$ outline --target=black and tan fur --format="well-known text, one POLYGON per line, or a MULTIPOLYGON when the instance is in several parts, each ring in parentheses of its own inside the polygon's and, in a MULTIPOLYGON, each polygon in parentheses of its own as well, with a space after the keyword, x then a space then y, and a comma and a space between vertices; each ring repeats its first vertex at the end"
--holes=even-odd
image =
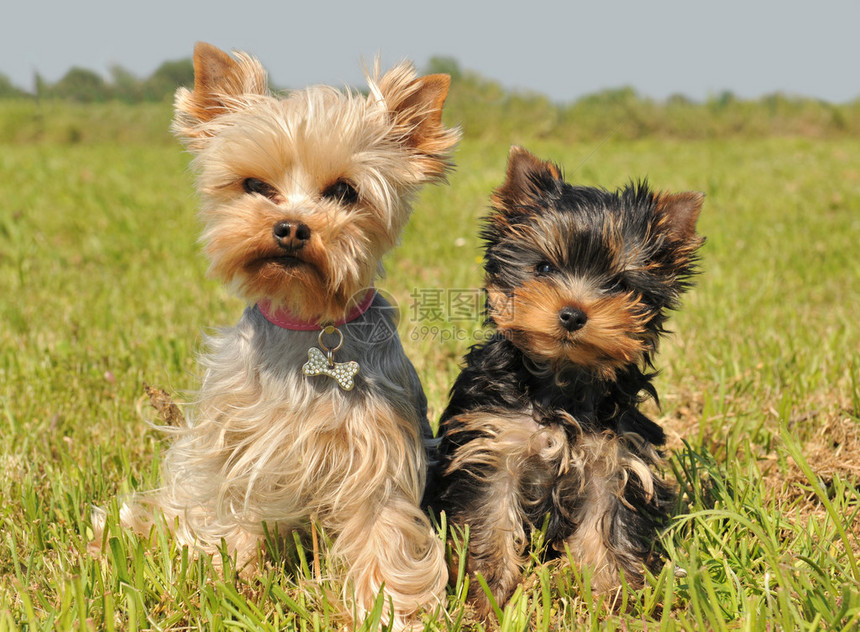
MULTIPOLYGON (((646 184, 632 185, 616 192, 567 184, 556 166, 514 146, 509 159, 506 181, 493 195, 493 210, 484 224, 487 320, 497 331, 488 342, 471 348, 441 419, 440 465, 425 500, 457 526, 470 526, 467 572, 484 576, 498 603, 505 603, 519 581, 530 534, 547 522, 546 542, 556 551, 569 550, 573 561, 591 568, 593 589, 604 592, 618 586, 622 575, 633 586, 641 583, 645 568, 656 564, 653 549, 659 528, 666 524, 673 501, 673 490, 657 475, 664 432, 637 408, 644 398, 657 396, 652 383, 652 360, 667 317, 695 272, 696 252, 704 240, 694 232, 703 197, 699 193, 654 194, 646 184)), ((489 613, 489 602, 474 577, 469 594, 481 614, 489 613)))

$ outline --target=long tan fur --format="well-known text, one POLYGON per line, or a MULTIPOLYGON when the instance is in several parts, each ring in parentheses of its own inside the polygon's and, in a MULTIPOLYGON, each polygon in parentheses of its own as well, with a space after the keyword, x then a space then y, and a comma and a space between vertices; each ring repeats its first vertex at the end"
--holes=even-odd
MULTIPOLYGON (((378 294, 366 314, 339 327, 345 341, 336 358, 361 365, 354 390, 346 392, 325 376, 308 377, 300 371, 320 332, 284 329, 267 320, 256 303, 261 300, 317 325, 341 319, 381 272, 381 258, 395 245, 411 211, 412 197, 423 184, 443 178, 459 132, 441 126, 441 109, 449 86, 446 76, 418 77, 410 64, 403 63, 384 75, 368 77, 370 96, 317 86, 279 97, 269 93, 265 71, 255 59, 239 52, 233 57, 206 43, 195 47, 195 87, 177 91, 174 131, 195 155, 204 251, 210 261, 210 272, 249 305, 237 326, 212 335, 200 360, 204 381, 181 427, 168 430, 172 440, 161 465, 163 484, 159 489, 134 495, 121 510, 123 524, 143 533, 162 518, 180 543, 211 554, 224 542, 239 564, 252 573, 265 526, 276 533, 307 529, 312 518, 334 537, 334 566, 344 567, 343 595, 345 611, 366 613, 383 587, 394 608, 387 616, 397 629, 410 626, 422 609, 432 609, 442 599, 447 576, 442 545, 419 506, 426 479, 427 400, 395 333, 382 340, 367 340, 367 331, 396 331, 386 302, 378 294), (300 246, 286 251, 277 234, 280 223, 305 231, 300 246), (351 192, 345 199, 328 193, 334 187, 351 192)), ((97 532, 103 527, 104 516, 95 516, 97 532)))

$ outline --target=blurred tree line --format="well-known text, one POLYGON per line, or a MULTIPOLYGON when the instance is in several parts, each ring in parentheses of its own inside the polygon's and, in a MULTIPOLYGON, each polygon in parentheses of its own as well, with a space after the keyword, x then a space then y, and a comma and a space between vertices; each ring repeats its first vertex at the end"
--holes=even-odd
POLYGON ((162 63, 149 77, 140 78, 121 66, 115 65, 110 70, 110 75, 108 79, 89 69, 74 67, 55 83, 47 82, 37 73, 35 81, 35 94, 29 93, 14 86, 6 75, 0 74, 0 98, 24 98, 31 97, 66 100, 81 103, 100 103, 110 101, 117 101, 129 103, 158 102, 171 98, 178 86, 193 85, 194 72, 191 58, 162 63))
MULTIPOLYGON (((755 100, 743 99, 726 90, 699 103, 679 94, 660 101, 641 96, 631 87, 610 88, 567 103, 557 103, 542 94, 509 90, 497 82, 461 68, 457 60, 447 57, 434 57, 422 71, 448 73, 453 79, 445 110, 446 123, 461 126, 467 138, 504 139, 512 143, 527 143, 534 139, 547 138, 565 142, 606 139, 612 137, 631 139, 657 136, 682 139, 781 136, 860 136, 860 97, 851 103, 837 104, 776 93, 755 100)), ((19 89, 0 73, 0 142, 29 142, 54 139, 63 142, 99 142, 120 138, 168 141, 169 104, 177 86, 193 86, 193 66, 190 58, 162 63, 149 77, 140 78, 120 66, 111 68, 108 79, 88 69, 73 68, 54 84, 36 76, 35 94, 19 89)))
POLYGON ((444 72, 452 76, 452 86, 445 108, 446 119, 453 123, 462 122, 465 135, 472 137, 503 137, 515 142, 526 142, 535 138, 550 138, 563 141, 597 140, 612 137, 631 139, 653 137, 692 139, 705 138, 784 136, 822 137, 860 134, 860 97, 847 104, 834 104, 816 99, 775 93, 756 99, 743 99, 726 90, 698 103, 679 93, 661 101, 644 97, 629 86, 605 89, 567 103, 558 103, 541 94, 508 90, 499 83, 462 68, 455 59, 435 56, 428 64, 427 72, 444 72))

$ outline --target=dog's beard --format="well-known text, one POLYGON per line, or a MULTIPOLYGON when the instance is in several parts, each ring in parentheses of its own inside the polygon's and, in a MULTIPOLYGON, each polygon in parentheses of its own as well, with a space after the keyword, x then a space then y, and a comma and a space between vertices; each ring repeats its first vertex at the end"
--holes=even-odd
POLYGON ((633 296, 624 294, 611 296, 581 297, 576 301, 555 285, 545 281, 536 280, 507 292, 492 286, 488 286, 489 314, 500 332, 504 334, 525 354, 542 363, 548 363, 559 371, 571 363, 602 378, 612 379, 618 370, 625 366, 636 363, 649 348, 645 336, 647 332, 633 296), (580 306, 587 317, 587 322, 581 329, 571 332, 562 327, 559 320, 560 309, 574 302, 580 306))

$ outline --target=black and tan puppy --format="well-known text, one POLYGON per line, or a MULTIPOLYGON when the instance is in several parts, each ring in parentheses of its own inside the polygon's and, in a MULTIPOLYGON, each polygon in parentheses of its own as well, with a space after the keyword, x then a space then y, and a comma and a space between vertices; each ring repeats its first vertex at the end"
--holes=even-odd
MULTIPOLYGON (((593 589, 603 592, 619 585, 622 573, 631 585, 641 584, 645 568, 654 564, 653 546, 673 501, 673 491, 655 472, 664 438, 662 429, 637 409, 642 400, 656 396, 650 368, 669 310, 675 308, 695 271, 696 251, 704 241, 694 230, 704 197, 700 193, 654 194, 646 184, 632 185, 616 192, 567 184, 554 164, 541 161, 522 148, 512 148, 505 182, 493 195, 494 210, 484 224, 487 320, 497 331, 490 340, 470 350, 441 421, 440 464, 427 500, 437 510, 445 510, 451 524, 471 527, 467 566, 469 574, 482 574, 500 605, 510 596, 519 580, 530 533, 547 522, 546 540, 557 551, 569 550, 574 562, 591 567, 593 589)), ((476 580, 469 591, 479 613, 488 614, 490 604, 476 580)))

